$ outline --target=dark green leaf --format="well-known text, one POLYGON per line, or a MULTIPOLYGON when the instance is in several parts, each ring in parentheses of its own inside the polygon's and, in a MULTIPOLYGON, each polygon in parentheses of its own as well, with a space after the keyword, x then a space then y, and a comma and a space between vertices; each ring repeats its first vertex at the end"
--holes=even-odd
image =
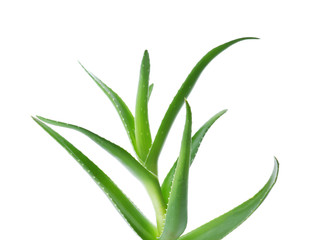
POLYGON ((170 129, 175 119, 183 104, 185 98, 189 95, 195 84, 200 75, 205 68, 216 56, 229 47, 234 44, 241 41, 248 39, 258 39, 256 38, 246 37, 248 38, 241 38, 228 42, 213 49, 206 54, 196 65, 190 73, 178 91, 167 110, 159 128, 149 153, 146 163, 146 167, 151 171, 157 174, 157 162, 161 151, 170 129))
POLYGON ((274 169, 270 178, 264 187, 255 195, 250 199, 230 211, 202 226, 179 238, 181 240, 220 240, 236 228, 241 224, 259 207, 266 197, 274 185, 277 179, 278 175, 279 165, 277 160, 275 157, 274 169))
POLYGON ((126 196, 107 175, 90 160, 80 151, 64 138, 52 129, 37 119, 33 118, 40 126, 62 146, 67 150, 69 154, 73 156, 77 161, 92 178, 97 184, 104 192, 119 212, 139 236, 143 239, 154 240, 156 237, 156 229, 153 225, 126 196))
MULTIPOLYGON (((190 165, 191 166, 201 143, 205 135, 209 128, 213 125, 216 120, 224 114, 227 110, 223 110, 215 115, 204 124, 195 134, 192 138, 191 152, 190 165)), ((177 164, 177 160, 176 160, 163 182, 161 188, 163 195, 165 203, 167 204, 168 202, 169 195, 174 174, 177 164)))
POLYGON ((187 209, 188 187, 188 178, 190 163, 191 141, 191 128, 192 122, 191 111, 190 107, 187 102, 186 107, 187 110, 185 127, 184 129, 179 158, 173 180, 168 205, 165 221, 164 228, 159 240, 170 240, 177 239, 184 231, 186 227, 187 223, 187 209))
POLYGON ((75 125, 62 122, 56 121, 38 116, 37 117, 41 120, 47 123, 62 127, 73 129, 82 133, 87 136, 108 152, 117 159, 136 177, 141 181, 144 182, 151 178, 153 179, 156 177, 146 169, 129 153, 125 150, 119 146, 94 133, 84 128, 75 125))
POLYGON ((137 154, 137 151, 135 135, 135 129, 134 118, 131 112, 128 107, 122 99, 110 88, 97 77, 86 69, 80 62, 81 66, 94 81, 103 91, 110 100, 114 106, 120 117, 128 135, 134 149, 137 154))

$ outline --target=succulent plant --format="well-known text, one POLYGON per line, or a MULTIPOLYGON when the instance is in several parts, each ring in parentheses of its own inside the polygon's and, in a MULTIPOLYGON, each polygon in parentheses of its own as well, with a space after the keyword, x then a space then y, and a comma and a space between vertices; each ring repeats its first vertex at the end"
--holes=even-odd
POLYGON ((81 65, 86 72, 105 93, 118 112, 134 150, 135 156, 116 144, 82 127, 37 116, 34 120, 51 136, 70 153, 108 197, 119 212, 141 239, 148 240, 158 239, 163 240, 218 240, 224 237, 247 219, 261 204, 271 190, 277 179, 279 166, 277 159, 274 160, 274 168, 271 176, 268 181, 260 191, 250 199, 228 212, 186 234, 182 235, 187 225, 187 199, 189 170, 204 136, 213 123, 224 114, 226 110, 221 111, 208 120, 196 133, 192 135, 192 116, 190 106, 186 100, 203 70, 217 55, 229 47, 240 41, 257 38, 248 37, 234 40, 221 45, 208 52, 194 67, 176 94, 167 110, 154 139, 151 136, 148 115, 148 101, 154 85, 149 83, 150 64, 149 55, 145 50, 142 61, 136 101, 135 116, 131 111, 119 95, 93 74, 87 70, 81 65), (87 136, 117 159, 142 183, 151 199, 155 211, 156 225, 146 218, 143 214, 108 176, 84 154, 58 133, 44 123, 72 129, 80 132, 87 136), (186 119, 184 127, 179 156, 170 170, 161 185, 158 177, 158 159, 166 139, 175 119, 185 102, 186 109, 186 119))

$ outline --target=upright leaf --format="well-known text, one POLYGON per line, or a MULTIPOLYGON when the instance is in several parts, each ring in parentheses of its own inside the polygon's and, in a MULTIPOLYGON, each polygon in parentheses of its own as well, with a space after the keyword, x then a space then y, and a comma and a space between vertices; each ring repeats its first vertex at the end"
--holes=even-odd
POLYGON ((186 121, 184 130, 182 140, 179 158, 173 180, 172 185, 165 221, 164 228, 159 240, 173 240, 178 238, 184 231, 186 227, 187 223, 187 215, 188 181, 188 177, 190 164, 191 140, 191 126, 192 124, 191 111, 190 107, 187 102, 186 107, 187 112, 186 117, 186 121))
MULTIPOLYGON (((191 150, 190 167, 193 162, 200 145, 205 135, 209 128, 213 125, 215 121, 223 115, 227 110, 224 110, 216 114, 210 119, 196 132, 192 138, 191 150)), ((167 205, 168 201, 169 195, 171 188, 173 178, 177 164, 178 159, 177 159, 167 175, 162 184, 161 189, 163 194, 164 200, 167 205)))
POLYGON ((136 102, 135 121, 135 133, 137 149, 140 157, 143 161, 145 161, 151 145, 152 139, 151 141, 151 136, 148 117, 148 95, 150 67, 150 63, 148 51, 146 50, 143 57, 141 65, 140 73, 140 77, 138 87, 136 102))
POLYGON ((149 101, 151 94, 153 90, 154 84, 153 83, 149 85, 148 92, 148 101, 149 101))
POLYGON ((119 115, 128 135, 132 145, 136 153, 137 153, 135 134, 135 129, 134 118, 131 112, 128 107, 123 100, 119 97, 117 93, 116 93, 104 83, 97 77, 86 69, 80 62, 81 66, 94 81, 102 90, 110 100, 111 102, 114 106, 119 115))
POLYGON ((138 209, 127 197, 116 185, 109 177, 80 151, 75 147, 68 141, 59 134, 49 127, 42 122, 37 119, 33 118, 45 131, 57 141, 60 145, 66 149, 68 153, 74 157, 77 161, 84 169, 93 179, 97 184, 104 192, 119 212, 138 235, 143 239, 154 240, 156 236, 156 229, 153 225, 138 209))
POLYGON ((149 153, 146 163, 147 168, 151 171, 157 174, 157 161, 169 131, 175 119, 183 104, 185 98, 189 95, 195 84, 200 75, 204 69, 216 56, 229 47, 234 44, 241 41, 248 39, 256 39, 258 38, 247 37, 245 38, 240 38, 226 43, 215 48, 210 51, 197 63, 188 76, 178 91, 167 110, 159 128, 149 153))
POLYGON ((91 139, 108 152, 117 159, 136 177, 142 182, 144 182, 152 178, 152 180, 156 177, 151 173, 141 164, 129 153, 125 150, 119 146, 96 134, 84 128, 75 125, 62 122, 56 121, 38 116, 37 117, 41 120, 47 123, 57 126, 73 129, 82 133, 91 139))
POLYGON ((274 185, 277 179, 278 175, 279 165, 277 160, 275 157, 274 165, 274 169, 270 178, 264 187, 255 195, 250 199, 230 211, 202 226, 179 238, 181 240, 220 240, 236 228, 246 220, 261 204, 267 196, 270 191, 274 185))

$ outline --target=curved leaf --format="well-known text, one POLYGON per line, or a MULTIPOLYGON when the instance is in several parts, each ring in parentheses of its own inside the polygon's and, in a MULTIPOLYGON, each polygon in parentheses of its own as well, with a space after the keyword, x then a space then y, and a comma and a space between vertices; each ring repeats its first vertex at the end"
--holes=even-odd
POLYGON ((117 159, 136 177, 142 182, 144 182, 151 178, 153 179, 155 176, 150 172, 143 166, 129 153, 125 150, 119 146, 94 133, 84 128, 75 125, 62 122, 56 121, 38 116, 37 118, 47 123, 57 126, 73 129, 82 133, 91 139, 108 152, 117 159))
POLYGON ((77 161, 84 169, 93 179, 97 184, 104 192, 119 212, 138 235, 143 239, 154 240, 156 237, 156 229, 153 225, 138 209, 127 197, 107 175, 90 160, 80 151, 64 138, 52 129, 37 119, 33 118, 40 126, 62 146, 66 149, 68 153, 74 157, 77 161))
POLYGON ((149 84, 150 64, 149 55, 147 50, 145 50, 141 65, 140 76, 138 87, 136 102, 135 117, 135 130, 136 144, 137 148, 140 158, 143 162, 145 161, 150 148, 152 142, 149 124, 148 115, 148 98, 149 84))
POLYGON ((259 207, 266 197, 274 185, 276 181, 278 176, 279 164, 275 157, 274 165, 274 169, 270 178, 264 187, 255 195, 250 199, 230 211, 202 226, 179 238, 181 240, 220 240, 236 228, 241 224, 259 207))
POLYGON ((188 181, 188 177, 190 164, 191 140, 191 127, 192 123, 191 112, 190 106, 186 102, 186 108, 187 112, 186 117, 186 121, 183 134, 180 152, 179 158, 173 180, 165 221, 164 228, 159 240, 170 240, 177 239, 184 231, 186 227, 187 223, 187 215, 188 181))
POLYGON ((183 104, 184 100, 190 93, 200 75, 205 68, 216 56, 229 47, 234 44, 241 41, 249 39, 256 39, 258 38, 247 37, 245 38, 240 38, 226 43, 215 48, 210 51, 197 63, 188 76, 178 91, 167 110, 159 128, 149 153, 146 163, 146 167, 151 171, 157 174, 157 162, 161 151, 170 129, 175 119, 183 104))
POLYGON ((114 106, 119 115, 128 135, 132 145, 136 153, 137 153, 136 141, 135 136, 135 129, 134 118, 131 112, 128 107, 123 100, 119 97, 117 93, 116 93, 104 83, 97 77, 86 69, 81 63, 79 63, 81 66, 86 72, 94 81, 103 91, 110 100, 111 102, 114 106))
MULTIPOLYGON (((222 116, 227 110, 224 110, 216 114, 210 119, 196 132, 192 138, 191 150, 190 167, 193 162, 197 152, 204 137, 206 133, 216 120, 222 116)), ((165 203, 167 204, 168 202, 169 195, 173 178, 174 174, 177 164, 178 158, 168 173, 162 184, 161 188, 165 203)))

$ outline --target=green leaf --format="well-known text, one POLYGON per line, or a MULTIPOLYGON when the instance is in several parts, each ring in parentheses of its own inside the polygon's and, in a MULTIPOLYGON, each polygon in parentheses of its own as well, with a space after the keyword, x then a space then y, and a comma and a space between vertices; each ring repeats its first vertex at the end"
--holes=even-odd
POLYGON ((153 90, 154 84, 153 83, 151 84, 150 85, 148 89, 148 101, 149 101, 151 94, 153 90))
MULTIPOLYGON (((190 165, 190 167, 194 160, 194 159, 202 141, 206 133, 216 120, 222 116, 227 110, 224 110, 216 114, 203 125, 195 134, 192 138, 191 152, 190 165)), ((162 184, 161 189, 163 194, 164 200, 167 205, 168 202, 169 195, 171 188, 172 182, 177 164, 178 158, 168 173, 162 184)))
POLYGON ((143 239, 154 240, 156 236, 156 229, 153 225, 126 196, 107 175, 80 151, 75 147, 68 141, 59 134, 49 127, 42 122, 35 118, 33 118, 40 126, 62 146, 66 149, 69 154, 72 155, 83 168, 92 178, 97 184, 104 192, 119 212, 139 236, 143 239))
POLYGON ((177 239, 184 231, 186 227, 187 223, 187 215, 188 181, 189 169, 190 165, 191 139, 191 128, 192 122, 191 111, 190 106, 186 102, 186 108, 187 112, 186 117, 186 121, 182 139, 181 148, 179 158, 173 180, 165 221, 164 228, 159 240, 170 240, 177 239))
POLYGON ((250 199, 246 201, 237 207, 217 218, 202 226, 179 238, 181 240, 220 240, 236 228, 246 220, 261 204, 267 196, 270 191, 274 185, 276 181, 278 176, 279 166, 277 159, 275 157, 274 165, 274 169, 270 178, 264 187, 255 195, 250 199))
POLYGON ((116 93, 104 83, 97 77, 86 69, 81 63, 79 63, 86 72, 102 90, 110 100, 111 102, 114 106, 119 115, 128 135, 132 145, 136 153, 138 153, 137 151, 135 135, 135 129, 134 118, 131 112, 128 107, 123 100, 119 97, 117 93, 116 93))
POLYGON ((142 182, 155 178, 155 176, 151 173, 143 166, 129 153, 125 150, 119 146, 94 133, 84 128, 75 125, 57 121, 41 117, 42 116, 36 116, 41 120, 47 123, 57 126, 73 129, 82 133, 91 139, 108 152, 118 160, 136 177, 142 182))
POLYGON ((146 50, 143 57, 141 65, 140 73, 140 77, 138 87, 136 102, 135 121, 135 130, 136 144, 139 156, 144 161, 145 161, 150 148, 152 143, 150 130, 148 116, 148 95, 150 67, 150 63, 148 51, 146 50))
POLYGON ((146 167, 151 171, 157 174, 157 162, 161 151, 170 129, 175 119, 183 104, 185 98, 189 95, 195 84, 200 75, 205 68, 216 56, 229 47, 234 44, 241 41, 249 39, 256 39, 258 38, 247 37, 245 38, 240 38, 226 43, 215 48, 210 51, 197 63, 188 76, 178 91, 167 110, 159 128, 149 153, 146 163, 146 167))

